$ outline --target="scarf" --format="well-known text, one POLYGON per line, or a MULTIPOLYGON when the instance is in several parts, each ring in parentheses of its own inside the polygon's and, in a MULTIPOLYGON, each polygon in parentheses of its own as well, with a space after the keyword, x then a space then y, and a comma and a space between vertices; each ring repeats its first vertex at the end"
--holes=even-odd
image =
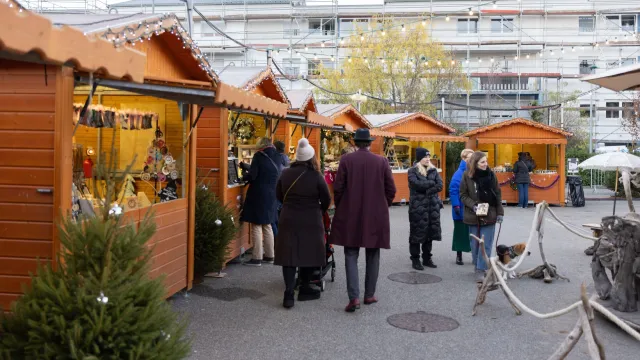
POLYGON ((493 190, 494 186, 494 175, 490 169, 483 170, 479 169, 476 169, 473 178, 472 178, 476 184, 477 187, 478 199, 480 203, 487 203, 491 206, 497 206, 497 199, 495 191, 493 190))

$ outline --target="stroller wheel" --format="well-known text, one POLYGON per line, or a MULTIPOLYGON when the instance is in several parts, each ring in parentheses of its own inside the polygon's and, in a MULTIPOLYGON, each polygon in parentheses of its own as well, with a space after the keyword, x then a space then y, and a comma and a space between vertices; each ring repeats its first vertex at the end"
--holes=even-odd
POLYGON ((320 286, 320 290, 323 291, 325 290, 325 282, 326 281, 322 280, 319 285, 320 286))

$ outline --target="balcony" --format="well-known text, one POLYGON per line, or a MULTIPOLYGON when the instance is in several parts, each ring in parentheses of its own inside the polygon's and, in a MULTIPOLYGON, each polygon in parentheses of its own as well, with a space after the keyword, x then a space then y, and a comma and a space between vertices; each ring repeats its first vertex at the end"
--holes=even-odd
POLYGON ((518 82, 518 78, 495 78, 485 77, 481 78, 475 77, 471 77, 472 85, 472 92, 477 93, 508 93, 527 92, 534 93, 539 92, 541 88, 539 79, 527 78, 521 78, 520 82, 518 82))

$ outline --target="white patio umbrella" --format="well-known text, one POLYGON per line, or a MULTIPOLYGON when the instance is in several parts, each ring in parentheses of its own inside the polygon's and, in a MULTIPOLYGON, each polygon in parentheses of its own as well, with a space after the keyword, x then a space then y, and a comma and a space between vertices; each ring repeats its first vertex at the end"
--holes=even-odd
MULTIPOLYGON (((629 179, 631 171, 640 171, 640 157, 631 154, 620 152, 611 152, 609 153, 605 153, 594 156, 577 165, 579 168, 587 170, 591 169, 595 170, 610 171, 616 171, 615 186, 615 193, 617 194, 618 184, 618 176, 620 169, 624 172, 623 177, 625 190, 625 194, 629 203, 630 211, 635 213, 631 198, 631 193, 629 179)), ((614 196, 614 206, 613 213, 615 216, 615 211, 617 195, 614 196)))
POLYGON ((580 80, 597 85, 616 91, 640 90, 640 64, 635 64, 606 71, 602 73, 585 77, 580 80))

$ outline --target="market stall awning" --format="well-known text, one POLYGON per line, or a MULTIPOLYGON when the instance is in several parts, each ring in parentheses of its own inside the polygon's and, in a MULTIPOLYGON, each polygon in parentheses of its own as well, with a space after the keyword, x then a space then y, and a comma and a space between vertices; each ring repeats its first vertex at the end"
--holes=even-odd
POLYGON ((415 112, 413 113, 401 113, 365 115, 368 121, 375 127, 384 130, 393 130, 397 132, 405 132, 409 129, 402 129, 402 125, 412 121, 420 121, 425 125, 420 128, 413 127, 411 130, 415 132, 429 132, 429 134, 438 133, 444 133, 448 134, 455 133, 455 129, 422 112, 415 112))
POLYGON ((395 138, 396 136, 397 135, 393 132, 380 130, 378 129, 371 129, 370 132, 371 136, 376 137, 395 138))
POLYGON ((580 80, 604 87, 605 88, 616 91, 640 90, 640 64, 635 64, 606 71, 600 74, 592 75, 584 77, 580 80))
POLYGON ((331 118, 324 116, 312 111, 308 111, 307 114, 307 121, 312 124, 318 125, 323 127, 327 127, 329 128, 334 126, 334 122, 331 118))
POLYGON ((408 140, 411 141, 437 142, 465 142, 469 139, 465 136, 443 135, 431 135, 417 136, 411 135, 413 136, 407 136, 408 140))
POLYGON ((15 6, 9 7, 10 3, 1 2, 0 7, 0 57, 25 60, 42 61, 53 64, 74 66, 78 70, 110 78, 123 79, 142 83, 144 74, 146 58, 143 53, 130 49, 116 49, 111 42, 104 39, 96 39, 88 38, 82 31, 66 26, 56 27, 50 20, 29 11, 21 11, 15 6))
POLYGON ((462 135, 474 139, 480 144, 482 143, 489 144, 567 144, 567 138, 573 135, 573 134, 564 130, 523 118, 516 118, 472 130, 462 135))
POLYGON ((289 106, 287 103, 280 102, 258 94, 254 93, 220 82, 216 91, 215 100, 216 103, 225 105, 232 109, 236 109, 253 111, 276 117, 286 118, 289 106))

